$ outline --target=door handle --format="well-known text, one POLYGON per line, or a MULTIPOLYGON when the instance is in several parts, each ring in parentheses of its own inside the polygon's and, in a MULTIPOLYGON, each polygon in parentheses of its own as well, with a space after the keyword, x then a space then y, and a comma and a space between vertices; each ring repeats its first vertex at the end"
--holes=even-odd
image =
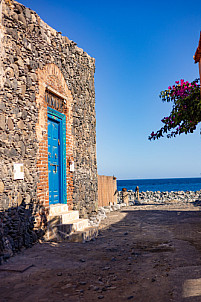
POLYGON ((55 166, 55 173, 57 173, 57 168, 59 165, 58 164, 54 164, 50 163, 50 166, 55 166))

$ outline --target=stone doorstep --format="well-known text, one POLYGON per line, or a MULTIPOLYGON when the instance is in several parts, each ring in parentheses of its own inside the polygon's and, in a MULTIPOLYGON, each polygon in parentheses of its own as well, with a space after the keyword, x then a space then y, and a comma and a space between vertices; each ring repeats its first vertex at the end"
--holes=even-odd
POLYGON ((79 211, 67 211, 62 213, 60 213, 53 215, 49 215, 48 220, 50 224, 52 222, 56 220, 59 222, 56 224, 64 224, 68 223, 67 224, 71 222, 72 221, 78 220, 79 218, 79 211))
POLYGON ((55 241, 60 242, 64 241, 71 242, 83 242, 89 241, 97 237, 98 235, 98 228, 96 227, 88 227, 82 230, 76 231, 73 228, 73 224, 68 224, 64 225, 63 224, 59 225, 56 225, 52 227, 48 228, 48 229, 45 236, 45 241, 55 241))
POLYGON ((79 242, 84 243, 86 242, 94 239, 97 238, 99 232, 97 227, 89 227, 83 231, 78 231, 73 233, 66 237, 65 241, 72 242, 79 242))
POLYGON ((99 232, 97 227, 89 227, 82 231, 77 231, 70 234, 67 234, 61 231, 58 231, 57 238, 58 241, 73 242, 85 243, 86 242, 94 239, 97 238, 99 232))
POLYGON ((50 223, 48 223, 48 226, 49 230, 54 229, 52 230, 57 229, 68 234, 70 234, 72 232, 78 231, 82 231, 89 227, 89 223, 88 219, 75 219, 77 220, 73 220, 66 223, 60 223, 56 224, 56 220, 55 220, 53 225, 50 221, 50 223))
POLYGON ((49 214, 50 216, 54 216, 62 213, 68 212, 68 205, 66 204, 57 204, 53 205, 50 205, 50 209, 49 214))

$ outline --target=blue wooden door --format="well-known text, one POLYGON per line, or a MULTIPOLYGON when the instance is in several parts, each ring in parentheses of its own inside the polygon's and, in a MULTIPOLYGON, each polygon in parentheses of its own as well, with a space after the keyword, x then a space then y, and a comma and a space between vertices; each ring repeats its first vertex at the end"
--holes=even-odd
POLYGON ((57 119, 53 119, 55 118, 48 117, 48 160, 49 182, 49 203, 52 204, 60 203, 61 201, 61 152, 60 147, 61 149, 60 136, 60 121, 57 119))

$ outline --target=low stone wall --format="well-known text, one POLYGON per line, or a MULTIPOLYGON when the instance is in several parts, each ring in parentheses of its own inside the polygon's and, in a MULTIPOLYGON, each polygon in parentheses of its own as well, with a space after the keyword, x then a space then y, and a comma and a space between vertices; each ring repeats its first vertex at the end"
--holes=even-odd
POLYGON ((34 219, 35 221, 34 214, 33 204, 31 201, 28 206, 26 204, 23 200, 19 207, 12 207, 4 211, 0 211, 0 264, 9 258, 15 253, 19 252, 23 248, 27 248, 32 246, 37 240, 43 232, 38 230, 34 232, 34 219))
MULTIPOLYGON (((169 191, 163 192, 158 191, 154 192, 150 191, 142 192, 139 193, 139 202, 149 203, 150 202, 160 202, 158 203, 167 202, 174 202, 178 201, 189 202, 196 202, 201 201, 201 190, 196 192, 192 191, 188 191, 184 192, 185 191, 171 192, 167 192, 169 191)), ((127 192, 126 192, 128 200, 131 204, 137 200, 135 191, 129 191, 127 192)), ((120 191, 119 190, 117 200, 118 198, 118 203, 121 203, 125 201, 122 198, 122 191, 120 191)))
POLYGON ((117 185, 116 178, 112 176, 110 176, 98 175, 98 205, 99 207, 103 206, 107 206, 111 204, 116 204, 117 202, 117 185))

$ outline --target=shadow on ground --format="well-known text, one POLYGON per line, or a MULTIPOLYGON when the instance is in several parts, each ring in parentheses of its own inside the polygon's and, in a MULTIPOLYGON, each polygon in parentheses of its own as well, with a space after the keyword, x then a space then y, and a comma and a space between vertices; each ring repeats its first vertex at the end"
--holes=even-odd
POLYGON ((129 207, 120 212, 111 212, 106 220, 102 223, 99 237, 95 240, 84 244, 78 243, 45 243, 39 244, 10 259, 8 263, 2 267, 10 267, 10 271, 0 271, 1 284, 0 289, 1 301, 81 301, 134 301, 142 302, 189 301, 201 301, 201 292, 199 285, 199 281, 201 277, 201 214, 197 208, 186 208, 175 209, 173 205, 169 205, 168 209, 163 205, 129 207), (11 269, 21 265, 30 268, 21 272, 17 272, 11 269))

